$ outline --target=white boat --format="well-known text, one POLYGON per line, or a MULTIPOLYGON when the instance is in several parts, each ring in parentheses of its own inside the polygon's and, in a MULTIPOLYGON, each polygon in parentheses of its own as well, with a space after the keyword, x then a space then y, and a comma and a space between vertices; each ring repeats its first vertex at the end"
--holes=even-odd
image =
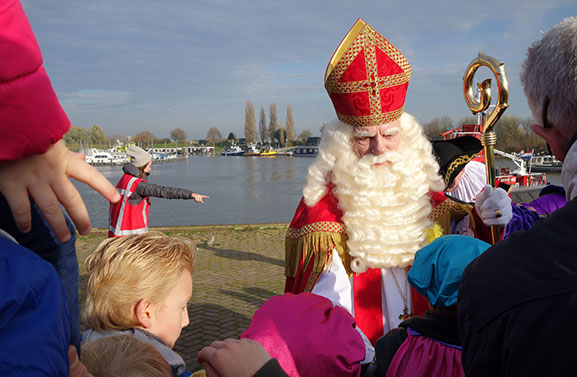
POLYGON ((529 170, 535 172, 560 172, 562 167, 562 162, 558 160, 553 156, 547 155, 533 155, 530 159, 528 164, 529 166, 529 170))
POLYGON ((255 144, 250 143, 252 144, 247 144, 246 150, 244 151, 243 155, 246 156, 259 156, 261 152, 260 151, 255 144))
POLYGON ((90 148, 92 149, 85 150, 85 161, 90 164, 101 165, 108 164, 112 164, 112 160, 113 160, 112 156, 109 152, 100 150, 94 148, 90 148))
POLYGON ((177 154, 176 152, 174 153, 153 152, 149 152, 152 156, 153 161, 161 161, 172 160, 177 159, 177 154))
POLYGON ((130 158, 124 153, 113 152, 111 155, 112 155, 111 163, 114 165, 123 165, 129 162, 130 160, 130 158))
POLYGON ((318 154, 318 146, 314 145, 309 145, 307 146, 300 146, 294 149, 293 154, 294 157, 316 157, 318 154))
POLYGON ((229 147, 224 149, 221 153, 221 155, 226 156, 242 156, 244 153, 243 149, 239 146, 234 144, 229 147))
POLYGON ((86 162, 92 165, 123 165, 129 161, 127 154, 114 152, 105 151, 94 148, 89 149, 85 149, 84 152, 86 162))

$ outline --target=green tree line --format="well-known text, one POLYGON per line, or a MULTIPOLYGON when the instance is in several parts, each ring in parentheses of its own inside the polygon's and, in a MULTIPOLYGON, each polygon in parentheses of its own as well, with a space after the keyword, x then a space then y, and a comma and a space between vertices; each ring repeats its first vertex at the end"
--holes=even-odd
POLYGON ((145 147, 161 147, 165 146, 170 147, 181 145, 187 142, 187 133, 179 127, 170 131, 170 138, 157 138, 151 131, 147 130, 141 131, 133 136, 127 136, 118 134, 108 136, 100 125, 93 125, 87 128, 76 126, 71 126, 69 130, 63 138, 70 149, 78 150, 82 148, 89 148, 106 149, 120 142, 125 144, 132 143, 145 147))

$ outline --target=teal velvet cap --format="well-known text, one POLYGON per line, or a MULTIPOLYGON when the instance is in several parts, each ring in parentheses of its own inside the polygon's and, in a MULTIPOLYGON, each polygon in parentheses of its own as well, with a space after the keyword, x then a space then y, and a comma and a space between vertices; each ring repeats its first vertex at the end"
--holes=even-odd
POLYGON ((415 290, 428 299, 432 306, 448 307, 456 305, 459 285, 466 266, 492 245, 473 237, 458 235, 447 235, 436 239, 427 246, 417 251, 415 255, 414 262, 408 273, 408 281, 415 290))

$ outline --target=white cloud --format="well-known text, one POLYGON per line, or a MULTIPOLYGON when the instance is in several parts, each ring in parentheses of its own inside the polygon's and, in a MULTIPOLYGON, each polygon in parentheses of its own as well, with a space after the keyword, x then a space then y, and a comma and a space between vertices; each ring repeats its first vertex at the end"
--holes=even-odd
POLYGON ((59 93, 59 99, 64 107, 75 108, 79 109, 80 108, 105 108, 123 106, 131 103, 132 97, 132 93, 128 92, 101 90, 97 89, 85 89, 74 92, 59 93))

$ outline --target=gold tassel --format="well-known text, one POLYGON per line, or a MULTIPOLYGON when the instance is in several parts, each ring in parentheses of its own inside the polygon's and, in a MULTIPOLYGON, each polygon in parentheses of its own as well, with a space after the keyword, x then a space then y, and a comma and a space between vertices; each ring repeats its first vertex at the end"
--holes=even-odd
POLYGON ((285 242, 285 276, 295 278, 301 259, 303 262, 302 271, 306 270, 311 262, 313 264, 312 273, 321 273, 332 260, 332 250, 336 248, 349 274, 350 266, 350 257, 347 252, 346 245, 347 238, 345 234, 329 232, 313 232, 302 236, 298 239, 286 237, 285 242))

